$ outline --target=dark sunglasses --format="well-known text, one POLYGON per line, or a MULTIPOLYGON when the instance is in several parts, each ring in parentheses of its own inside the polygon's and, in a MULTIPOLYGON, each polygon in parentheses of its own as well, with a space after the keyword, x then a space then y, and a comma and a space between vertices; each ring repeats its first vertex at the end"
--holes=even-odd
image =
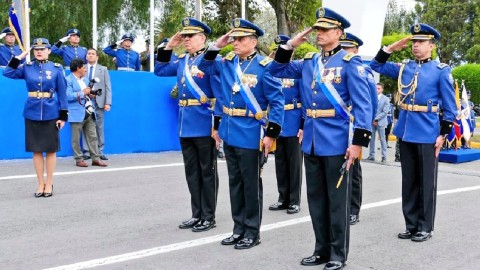
POLYGON ((197 34, 183 34, 181 35, 182 39, 184 39, 188 37, 189 38, 191 38, 197 34))

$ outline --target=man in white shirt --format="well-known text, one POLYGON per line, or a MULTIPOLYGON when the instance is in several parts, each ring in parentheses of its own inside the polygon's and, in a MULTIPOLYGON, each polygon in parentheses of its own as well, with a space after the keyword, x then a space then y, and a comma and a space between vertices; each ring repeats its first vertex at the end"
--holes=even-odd
MULTIPOLYGON (((98 141, 98 147, 101 160, 108 160, 108 159, 103 152, 105 146, 104 131, 104 117, 105 111, 110 111, 112 100, 111 82, 107 68, 97 63, 98 59, 98 53, 94 48, 88 49, 86 58, 88 62, 86 72, 86 76, 89 81, 93 78, 100 78, 99 82, 95 83, 93 89, 102 89, 102 94, 95 96, 92 100, 95 106, 96 122, 96 129, 98 141)), ((90 152, 87 144, 83 143, 83 151, 84 159, 90 159, 90 152)), ((85 142, 85 136, 82 135, 83 142, 85 142)))

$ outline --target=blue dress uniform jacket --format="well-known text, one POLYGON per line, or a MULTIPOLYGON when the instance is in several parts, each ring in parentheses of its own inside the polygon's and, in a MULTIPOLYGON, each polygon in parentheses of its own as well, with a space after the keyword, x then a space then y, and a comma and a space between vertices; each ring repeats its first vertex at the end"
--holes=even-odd
POLYGON ((47 61, 37 61, 29 62, 19 67, 20 61, 18 58, 12 58, 8 65, 3 71, 3 75, 8 78, 25 80, 28 92, 46 92, 55 97, 51 98, 28 97, 24 109, 23 116, 27 119, 39 121, 53 120, 54 119, 67 120, 67 113, 68 109, 66 95, 66 82, 63 67, 59 64, 47 61))
POLYGON ((372 106, 372 122, 374 121, 376 114, 378 106, 378 97, 377 93, 376 84, 374 77, 373 72, 370 66, 364 64, 363 66, 364 66, 366 73, 366 77, 367 81, 370 91, 370 95, 372 106))
POLYGON ((389 113, 387 115, 387 121, 388 125, 394 124, 393 123, 393 104, 391 103, 389 104, 390 108, 389 113))
MULTIPOLYGON (((68 122, 79 123, 83 122, 85 119, 85 112, 86 114, 85 106, 80 104, 77 99, 78 94, 81 99, 82 103, 84 103, 83 97, 84 95, 82 89, 77 81, 77 79, 72 72, 70 75, 66 77, 67 87, 67 96, 69 113, 69 117, 68 122)), ((87 87, 89 82, 85 76, 83 80, 87 87)), ((95 102, 91 102, 93 107, 95 102)))
POLYGON ((128 68, 132 70, 139 71, 140 71, 140 57, 138 53, 132 50, 126 50, 122 48, 115 49, 116 45, 111 45, 104 48, 103 52, 110 56, 118 58, 117 59, 117 66, 119 70, 123 68, 128 68))
MULTIPOLYGON (((18 45, 10 46, 0 43, 0 66, 7 66, 8 62, 14 57, 21 54, 22 52, 19 46, 18 45)), ((25 61, 25 59, 24 59, 20 62, 24 63, 25 61)))
POLYGON ((280 80, 282 84, 282 91, 284 95, 285 99, 285 107, 284 120, 280 137, 288 137, 297 136, 298 132, 301 127, 302 120, 305 116, 303 108, 301 106, 300 90, 301 84, 301 80, 297 79, 284 78, 280 80))
POLYGON ((86 47, 85 47, 66 45, 55 44, 52 48, 52 53, 59 56, 63 57, 64 62, 64 66, 69 68, 71 60, 75 58, 80 58, 84 60, 86 60, 87 51, 88 51, 86 47))
MULTIPOLYGON (((354 117, 354 133, 353 144, 367 146, 371 132, 372 111, 371 92, 367 83, 365 70, 359 56, 348 54, 344 49, 339 49, 337 53, 332 56, 324 56, 325 72, 339 72, 341 80, 332 79, 332 83, 347 106, 352 106, 351 112, 354 117)), ((302 151, 308 154, 313 154, 317 156, 332 156, 345 154, 349 139, 349 123, 335 110, 335 117, 305 117, 302 151), (313 146, 314 153, 311 152, 313 146)), ((333 106, 316 83, 313 90, 311 88, 316 64, 313 59, 314 54, 310 53, 306 55, 305 59, 290 61, 291 52, 279 47, 274 61, 270 66, 269 71, 276 77, 302 79, 301 98, 303 107, 307 110, 334 110, 333 106)))
MULTIPOLYGON (((244 75, 250 78, 250 88, 262 110, 265 111, 269 108, 268 117, 269 123, 267 126, 266 135, 274 138, 279 137, 275 130, 277 126, 280 129, 284 121, 284 108, 285 100, 280 81, 269 73, 267 68, 272 59, 257 55, 251 55, 246 61, 239 61, 240 69, 244 71, 244 75)), ((225 107, 228 109, 244 109, 248 115, 250 111, 240 93, 234 94, 232 87, 235 81, 234 73, 236 68, 234 61, 240 57, 231 52, 224 59, 214 59, 219 51, 212 50, 207 52, 205 57, 200 64, 199 69, 210 75, 221 74, 221 85, 222 93, 221 98, 217 98, 216 107, 221 108, 225 107)), ((259 144, 262 134, 261 130, 262 126, 254 117, 242 116, 230 116, 224 113, 218 129, 219 135, 229 146, 250 149, 259 149, 259 144)))
MULTIPOLYGON (((416 90, 413 94, 406 96, 402 95, 401 100, 404 99, 403 103, 428 107, 428 112, 400 110, 398 120, 393 131, 394 135, 406 142, 419 143, 435 143, 437 138, 441 134, 449 134, 457 112, 455 100, 455 92, 453 88, 453 81, 450 66, 429 59, 423 63, 418 63, 413 60, 405 60, 403 64, 405 64, 401 80, 403 85, 409 85, 418 71, 418 82, 416 90), (442 126, 436 113, 431 109, 438 106, 440 98, 442 100, 443 114, 442 126)), ((373 70, 383 75, 396 79, 398 79, 402 63, 385 62, 389 55, 381 49, 375 59, 370 63, 373 70)), ((406 93, 410 88, 402 90, 406 93)))
MULTIPOLYGON (((172 56, 172 50, 166 50, 160 49, 157 53, 157 61, 154 72, 158 76, 176 76, 179 94, 179 100, 196 100, 194 94, 183 84, 182 79, 184 76, 185 60, 193 71, 192 78, 209 99, 216 98, 221 95, 220 84, 220 78, 216 75, 207 75, 197 68, 204 56, 204 49, 191 55, 189 54, 183 54, 178 56, 172 56)), ((178 129, 178 133, 180 137, 207 137, 211 136, 213 119, 212 114, 208 109, 200 105, 193 106, 179 106, 178 129)), ((216 105, 214 110, 219 111, 215 114, 220 114, 221 109, 216 105)))

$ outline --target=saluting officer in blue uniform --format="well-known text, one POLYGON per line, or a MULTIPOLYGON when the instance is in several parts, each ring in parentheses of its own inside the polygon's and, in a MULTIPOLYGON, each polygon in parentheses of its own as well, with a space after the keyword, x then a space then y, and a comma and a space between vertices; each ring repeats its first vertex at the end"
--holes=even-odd
POLYGON ((59 136, 59 129, 63 128, 64 124, 68 117, 68 111, 66 93, 66 82, 62 65, 47 61, 51 51, 49 41, 44 38, 37 38, 33 40, 33 49, 36 60, 20 65, 21 61, 27 56, 30 49, 11 59, 7 66, 3 71, 3 76, 14 79, 24 79, 26 83, 26 87, 28 91, 28 97, 25 104, 23 115, 25 119, 25 139, 27 152, 33 152, 33 159, 38 181, 38 187, 34 197, 49 197, 53 195, 53 188, 52 179, 55 168, 56 160, 56 152, 60 151, 59 136), (44 167, 46 167, 47 180, 44 183, 44 167), (46 161, 44 161, 43 155, 44 151, 46 154, 46 161))
MULTIPOLYGON (((360 159, 357 159, 352 166, 352 190, 350 216, 350 225, 355 225, 360 221, 359 217, 359 213, 361 208, 362 202, 362 189, 363 185, 362 180, 362 170, 360 162, 360 159)), ((373 72, 370 66, 363 64, 366 72, 366 78, 370 91, 370 95, 372 106, 372 122, 373 122, 377 111, 378 103, 376 84, 373 74, 373 72)), ((359 50, 359 47, 363 45, 363 41, 359 38, 353 34, 344 32, 340 40, 340 44, 344 50, 350 53, 357 55, 359 50)))
POLYGON ((76 58, 80 58, 86 61, 87 49, 88 48, 79 46, 81 32, 77 29, 71 29, 67 32, 66 36, 60 39, 56 42, 52 48, 52 53, 63 57, 65 68, 69 70, 71 60, 76 58), (71 45, 61 45, 66 42, 69 41, 71 45))
POLYGON ((389 98, 389 105, 390 109, 388 114, 387 115, 387 126, 385 130, 385 136, 387 144, 387 148, 391 148, 392 147, 388 145, 388 136, 390 135, 392 126, 394 121, 393 120, 393 111, 392 96, 393 98, 392 94, 387 94, 386 97, 389 98))
MULTIPOLYGON (((197 67, 205 55, 206 48, 205 44, 207 36, 212 31, 207 25, 193 18, 186 18, 182 20, 183 30, 175 34, 164 47, 159 48, 157 52, 157 62, 154 73, 158 76, 176 76, 179 94, 179 108, 178 129, 184 162, 187 182, 191 196, 192 217, 178 226, 182 229, 192 228, 194 232, 206 231, 216 226, 215 217, 218 189, 218 177, 216 161, 215 141, 212 137, 212 130, 213 112, 215 104, 215 97, 221 94, 219 76, 213 75, 207 75, 197 67), (187 52, 177 57, 172 57, 172 50, 184 42, 187 52)), ((217 115, 222 113, 217 109, 217 115)))
POLYGON ((343 269, 347 259, 349 248, 349 222, 351 191, 351 176, 348 172, 353 161, 358 158, 362 148, 368 146, 371 135, 372 107, 369 87, 366 78, 367 74, 359 56, 349 53, 342 49, 340 41, 344 29, 351 25, 345 18, 328 8, 319 8, 316 13, 317 21, 312 27, 299 34, 277 50, 274 63, 269 68, 272 75, 283 78, 288 77, 302 80, 301 97, 302 105, 306 110, 302 147, 305 165, 309 208, 316 239, 314 254, 302 260, 301 265, 318 265, 326 262, 324 270, 343 269), (322 53, 308 53, 302 61, 290 61, 293 49, 306 41, 306 37, 314 28, 317 33, 317 43, 322 49, 322 53))
MULTIPOLYGON (((4 68, 12 58, 16 56, 21 54, 22 52, 19 46, 15 44, 15 37, 14 33, 9 26, 2 31, 0 35, 0 39, 4 38, 5 40, 5 44, 1 43, 0 44, 0 68, 4 68)), ((21 64, 25 62, 24 58, 21 62, 21 64)))
POLYGON ((401 110, 393 132, 400 140, 400 155, 402 170, 402 207, 406 225, 406 230, 397 235, 402 239, 410 239, 418 242, 427 240, 433 235, 436 201, 438 165, 438 154, 446 137, 450 134, 457 111, 451 70, 448 65, 432 60, 431 54, 435 46, 435 41, 441 37, 440 33, 432 27, 426 24, 416 24, 411 27, 412 36, 400 40, 380 50, 371 64, 373 70, 391 78, 398 79, 399 88, 396 100, 401 110), (409 40, 413 41, 412 50, 416 60, 405 60, 401 63, 386 62, 392 52, 407 48, 409 40), (440 98, 442 100, 443 118, 440 123, 437 113, 440 98))
MULTIPOLYGON (((279 137, 276 141, 275 162, 277 185, 279 196, 277 203, 269 206, 269 210, 282 210, 287 209, 288 214, 298 213, 300 209, 302 174, 303 157, 300 144, 303 133, 303 127, 301 126, 304 121, 304 116, 302 113, 302 106, 300 96, 300 90, 301 80, 288 78, 281 78, 282 90, 285 98, 284 115, 284 123, 279 137)), ((284 45, 291 38, 285 35, 277 35, 274 40, 277 46, 269 57, 273 58, 279 45, 284 45)))
POLYGON ((131 49, 131 47, 134 41, 134 38, 132 34, 126 34, 122 36, 121 41, 118 41, 114 44, 110 45, 103 49, 103 52, 112 57, 116 57, 117 64, 118 70, 129 71, 140 71, 140 58, 139 54, 131 49))
POLYGON ((474 110, 475 105, 474 104, 471 100, 470 102, 471 95, 471 91, 467 91, 468 105, 469 103, 470 109, 470 119, 472 126, 472 130, 471 132, 473 137, 474 133, 474 130, 476 126, 476 114, 474 110))
POLYGON ((258 37, 264 34, 263 30, 254 24, 246 20, 235 18, 233 22, 233 29, 216 41, 215 45, 208 50, 199 67, 203 71, 207 74, 219 74, 221 78, 222 93, 221 98, 217 97, 217 106, 223 110, 223 117, 215 117, 214 128, 219 130, 214 132, 214 137, 218 141, 223 140, 228 169, 231 209, 234 222, 233 235, 221 241, 222 245, 235 245, 235 249, 248 249, 261 243, 260 235, 263 201, 263 191, 261 175, 261 168, 273 144, 273 140, 279 136, 284 119, 284 96, 281 90, 281 83, 268 72, 267 68, 272 59, 263 57, 254 52, 258 37), (234 51, 229 53, 224 59, 216 59, 220 49, 230 43, 228 38, 233 38, 234 51), (263 147, 264 153, 260 152, 263 147))

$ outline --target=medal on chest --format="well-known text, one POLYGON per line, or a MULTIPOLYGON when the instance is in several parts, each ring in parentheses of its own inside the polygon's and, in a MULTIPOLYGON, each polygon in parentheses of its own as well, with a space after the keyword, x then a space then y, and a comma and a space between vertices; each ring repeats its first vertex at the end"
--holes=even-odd
POLYGON ((52 78, 51 75, 52 74, 51 71, 45 71, 46 77, 46 79, 51 79, 52 78))

